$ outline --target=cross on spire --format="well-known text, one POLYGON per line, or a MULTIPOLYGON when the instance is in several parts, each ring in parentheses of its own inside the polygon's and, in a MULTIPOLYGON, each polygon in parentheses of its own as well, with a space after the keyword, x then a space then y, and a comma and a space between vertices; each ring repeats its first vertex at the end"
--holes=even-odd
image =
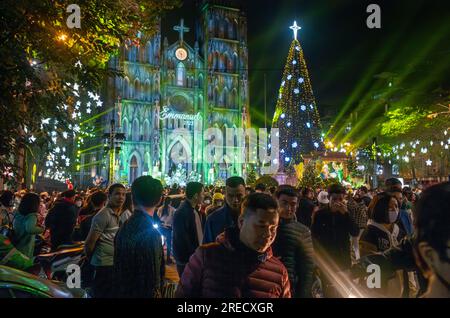
POLYGON ((190 29, 184 26, 184 19, 181 19, 180 21, 180 25, 174 26, 173 29, 174 30, 179 32, 180 38, 180 42, 183 42, 183 36, 185 32, 189 32, 190 29))
POLYGON ((294 39, 297 40, 297 31, 301 29, 301 27, 297 25, 296 21, 294 21, 294 23, 291 27, 290 25, 290 29, 292 29, 294 33, 294 39))

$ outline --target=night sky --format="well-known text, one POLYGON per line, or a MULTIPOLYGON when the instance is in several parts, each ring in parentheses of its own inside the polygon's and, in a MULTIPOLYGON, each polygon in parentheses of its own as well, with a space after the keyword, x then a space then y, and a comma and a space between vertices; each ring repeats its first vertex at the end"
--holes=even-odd
MULTIPOLYGON (((293 34, 289 27, 295 19, 302 28, 297 35, 303 48, 319 110, 325 123, 330 122, 349 97, 362 78, 367 77, 375 80, 374 75, 384 72, 401 72, 407 69, 416 52, 426 45, 432 36, 438 33, 443 34, 428 52, 423 60, 450 60, 450 23, 450 1, 440 0, 416 0, 412 1, 392 0, 381 1, 347 0, 260 0, 256 1, 241 1, 247 13, 248 25, 250 94, 250 107, 253 126, 264 126, 264 73, 267 78, 267 122, 270 126, 284 66, 293 34), (375 3, 381 6, 381 29, 368 29, 366 25, 367 16, 366 8, 369 3, 375 3)), ((195 0, 185 0, 182 8, 171 11, 162 20, 162 32, 172 44, 179 36, 172 28, 182 17, 191 31, 184 36, 190 45, 194 44, 195 0)))

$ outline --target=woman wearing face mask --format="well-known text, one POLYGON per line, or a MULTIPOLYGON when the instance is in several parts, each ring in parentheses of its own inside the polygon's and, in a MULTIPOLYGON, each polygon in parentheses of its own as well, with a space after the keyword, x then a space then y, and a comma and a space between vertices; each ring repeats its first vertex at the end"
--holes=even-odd
MULTIPOLYGON (((368 255, 385 251, 398 245, 398 241, 399 227, 394 223, 398 220, 399 214, 399 209, 398 202, 395 197, 385 192, 375 195, 368 208, 368 214, 369 218, 367 227, 362 234, 359 242, 359 246, 361 257, 368 255)), ((402 282, 400 273, 395 273, 394 277, 381 277, 381 288, 380 293, 388 297, 400 297, 402 290, 402 282)), ((383 274, 383 269, 380 270, 383 274)))

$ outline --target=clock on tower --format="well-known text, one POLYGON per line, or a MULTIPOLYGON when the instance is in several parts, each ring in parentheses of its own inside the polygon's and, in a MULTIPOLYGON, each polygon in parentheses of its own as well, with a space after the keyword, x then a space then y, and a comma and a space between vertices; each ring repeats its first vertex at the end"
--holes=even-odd
POLYGON ((187 51, 183 48, 179 48, 175 51, 175 55, 178 60, 183 61, 187 58, 187 51))

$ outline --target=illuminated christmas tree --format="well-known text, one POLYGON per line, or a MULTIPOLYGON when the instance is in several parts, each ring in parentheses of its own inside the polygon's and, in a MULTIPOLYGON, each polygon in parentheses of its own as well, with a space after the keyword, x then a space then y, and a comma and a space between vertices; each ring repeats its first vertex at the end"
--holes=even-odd
POLYGON ((297 32, 300 28, 294 20, 294 25, 290 27, 294 32, 294 39, 291 44, 280 87, 278 99, 273 120, 272 127, 279 128, 280 162, 280 171, 285 171, 302 161, 302 155, 310 153, 314 151, 320 151, 324 150, 323 139, 321 136, 321 130, 320 119, 312 89, 308 72, 302 49, 300 43, 297 39, 297 32))

